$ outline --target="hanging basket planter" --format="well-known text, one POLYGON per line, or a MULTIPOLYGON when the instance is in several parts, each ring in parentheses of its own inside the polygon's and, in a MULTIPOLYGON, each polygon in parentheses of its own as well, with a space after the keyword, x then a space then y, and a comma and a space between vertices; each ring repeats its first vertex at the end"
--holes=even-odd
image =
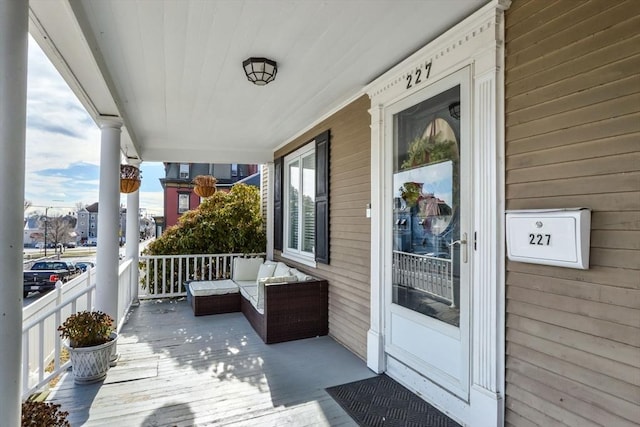
POLYGON ((193 183, 195 184, 194 191, 197 195, 204 198, 211 197, 216 191, 216 187, 217 179, 210 175, 199 175, 194 178, 193 183))
POLYGON ((131 193, 136 191, 140 186, 140 170, 136 167, 132 165, 120 165, 120 193, 131 193))

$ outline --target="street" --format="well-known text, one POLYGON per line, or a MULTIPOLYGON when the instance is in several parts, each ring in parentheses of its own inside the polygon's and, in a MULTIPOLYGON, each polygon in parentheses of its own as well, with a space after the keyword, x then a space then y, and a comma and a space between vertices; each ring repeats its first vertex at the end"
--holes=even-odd
MULTIPOLYGON (((61 253, 60 259, 73 262, 87 261, 96 262, 96 256, 97 246, 88 247, 66 248, 62 254, 61 253)), ((24 264, 26 270, 26 266, 30 265, 29 261, 34 261, 37 259, 44 257, 44 249, 30 248, 24 248, 24 264)), ((23 299, 23 308, 36 301, 44 294, 36 292, 32 292, 27 297, 23 299)), ((125 256, 126 245, 119 248, 120 261, 124 260, 125 256)), ((47 256, 50 257, 56 253, 54 249, 47 249, 47 256)), ((149 241, 140 243, 141 250, 149 241)))

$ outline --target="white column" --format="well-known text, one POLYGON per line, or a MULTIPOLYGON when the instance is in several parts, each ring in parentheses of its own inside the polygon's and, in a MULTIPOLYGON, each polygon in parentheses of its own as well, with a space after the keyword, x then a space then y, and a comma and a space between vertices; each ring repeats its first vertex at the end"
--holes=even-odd
POLYGON ((101 129, 100 174, 97 245, 96 276, 96 309, 106 313, 113 317, 117 324, 118 281, 119 259, 119 206, 120 194, 119 190, 120 168, 120 140, 122 121, 118 118, 103 117, 98 122, 101 129))
POLYGON ((504 425, 505 397, 505 363, 505 335, 505 258, 504 241, 505 184, 504 85, 504 11, 510 6, 508 1, 497 3, 494 26, 497 42, 487 56, 492 61, 478 62, 475 71, 473 123, 474 133, 473 139, 476 151, 474 158, 475 181, 474 186, 474 196, 475 228, 477 236, 473 267, 473 308, 471 313, 472 337, 472 377, 470 392, 471 410, 470 419, 481 420, 477 425, 504 425))
MULTIPOLYGON (((138 304, 138 292, 139 270, 138 266, 139 258, 139 245, 140 229, 139 206, 139 189, 131 193, 128 193, 127 198, 126 234, 126 258, 132 260, 131 279, 132 300, 134 304, 138 304)), ((139 167, 141 162, 139 159, 129 159, 128 164, 139 167)))
MULTIPOLYGON (((263 197, 266 193, 267 200, 266 207, 266 235, 267 239, 266 256, 268 260, 273 260, 274 246, 274 216, 273 212, 274 206, 274 175, 275 173, 274 162, 269 162, 261 168, 261 174, 266 172, 267 176, 267 191, 262 193, 263 197)), ((264 182, 262 178, 260 182, 264 182)))
POLYGON ((371 221, 371 288, 370 328, 367 334, 367 367, 377 373, 383 373, 386 369, 384 346, 384 286, 383 288, 385 270, 383 266, 385 257, 384 253, 385 241, 383 233, 385 221, 382 208, 384 201, 384 163, 385 159, 384 152, 384 134, 383 111, 382 104, 370 108, 371 122, 371 204, 372 208, 371 221))
POLYGON ((2 293, 0 303, 0 424, 8 426, 19 426, 21 410, 22 308, 22 292, 23 212, 19 209, 24 199, 26 105, 27 79, 28 27, 28 1, 0 1, 0 138, 0 199, 3 205, 0 217, 0 269, 2 280, 2 293))

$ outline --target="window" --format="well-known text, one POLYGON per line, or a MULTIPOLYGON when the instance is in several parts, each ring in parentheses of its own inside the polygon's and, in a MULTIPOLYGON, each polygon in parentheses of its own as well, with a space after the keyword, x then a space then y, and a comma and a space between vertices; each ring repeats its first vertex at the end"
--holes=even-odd
POLYGON ((274 184, 273 201, 274 223, 274 249, 282 251, 282 255, 315 268, 317 262, 329 265, 329 142, 330 134, 328 130, 318 135, 303 147, 283 157, 274 159, 274 184))
POLYGON ((294 258, 307 258, 314 261, 315 246, 315 144, 309 144, 287 156, 284 161, 285 216, 284 239, 285 244, 284 255, 294 258))
POLYGON ((393 207, 393 216, 388 227, 393 230, 392 275, 392 302, 398 305, 457 327, 460 327, 460 262, 460 247, 452 242, 460 241, 460 113, 460 86, 456 86, 394 114, 393 196, 389 201, 393 207))
POLYGON ((181 214, 188 211, 189 209, 190 200, 189 193, 179 193, 178 196, 178 213, 181 214))
POLYGON ((186 178, 187 180, 189 177, 189 164, 185 163, 180 163, 179 168, 179 178, 184 179, 186 178))
POLYGON ((231 164, 231 175, 234 177, 238 176, 238 164, 231 164))

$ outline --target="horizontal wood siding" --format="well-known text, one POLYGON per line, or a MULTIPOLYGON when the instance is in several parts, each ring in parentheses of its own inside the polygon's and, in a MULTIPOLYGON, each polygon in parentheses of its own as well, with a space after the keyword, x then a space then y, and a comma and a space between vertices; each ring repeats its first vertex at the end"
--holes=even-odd
MULTIPOLYGON (((277 152, 276 157, 282 156, 297 149, 325 130, 330 129, 330 265, 319 264, 315 270, 299 264, 297 268, 329 281, 329 334, 364 360, 366 356, 366 338, 370 323, 370 247, 371 241, 370 220, 365 217, 366 206, 370 201, 370 132, 369 97, 363 96, 305 133, 277 152)), ((292 260, 283 259, 287 264, 296 265, 292 260)))
POLYGON ((268 182, 269 178, 268 173, 268 165, 260 165, 261 179, 261 213, 263 220, 266 224, 267 219, 268 193, 269 189, 268 182))
POLYGON ((506 192, 508 209, 587 207, 593 209, 589 271, 513 262, 507 262, 506 403, 505 421, 507 426, 640 426, 640 74, 640 1, 579 0, 515 0, 506 15, 506 192))

